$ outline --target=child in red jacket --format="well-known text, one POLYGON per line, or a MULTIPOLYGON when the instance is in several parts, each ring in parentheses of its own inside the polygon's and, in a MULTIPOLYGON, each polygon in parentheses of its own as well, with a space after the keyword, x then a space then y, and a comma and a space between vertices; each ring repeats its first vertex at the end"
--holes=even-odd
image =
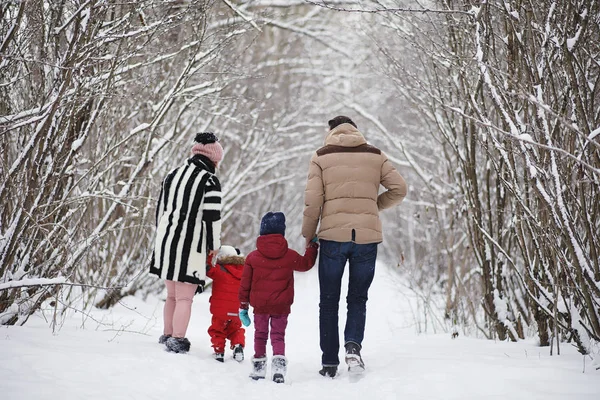
POLYGON ((285 236, 285 215, 280 212, 269 212, 261 219, 260 235, 257 240, 257 248, 246 257, 239 293, 239 299, 241 303, 240 318, 245 326, 249 326, 248 305, 254 307, 254 321, 255 325, 253 369, 250 377, 254 379, 261 379, 266 377, 266 345, 269 334, 269 322, 271 327, 270 339, 273 350, 273 355, 271 371, 273 382, 282 383, 286 372, 287 361, 285 357, 285 332, 294 296, 294 271, 308 271, 313 267, 317 254, 318 244, 311 241, 306 249, 304 257, 289 248, 285 236))
POLYGON ((245 259, 235 247, 225 245, 221 247, 217 255, 217 262, 213 267, 210 259, 207 268, 207 276, 212 279, 212 293, 210 299, 210 311, 212 315, 212 323, 208 330, 214 350, 213 356, 217 361, 224 362, 224 352, 227 338, 230 342, 234 360, 239 362, 243 361, 244 357, 243 349, 245 345, 245 331, 242 327, 238 312, 240 307, 238 295, 245 259))

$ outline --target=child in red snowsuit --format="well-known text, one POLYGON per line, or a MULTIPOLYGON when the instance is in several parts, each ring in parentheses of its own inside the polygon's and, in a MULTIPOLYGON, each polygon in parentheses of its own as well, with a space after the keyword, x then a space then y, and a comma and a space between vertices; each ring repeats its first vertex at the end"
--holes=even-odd
POLYGON ((243 350, 245 346, 245 331, 242 327, 238 312, 240 307, 238 295, 245 259, 238 250, 231 246, 221 246, 217 256, 216 264, 212 266, 210 260, 207 269, 207 276, 212 279, 212 293, 210 299, 210 311, 212 315, 212 323, 208 330, 214 350, 213 356, 217 361, 224 362, 224 352, 226 344, 226 340, 230 340, 230 347, 233 351, 233 358, 240 363, 244 358, 243 350))
POLYGON ((254 321, 255 325, 253 371, 249 377, 256 379, 266 378, 266 346, 269 335, 269 324, 271 329, 270 336, 273 353, 271 372, 273 381, 280 383, 284 381, 286 370, 287 361, 285 357, 285 332, 294 296, 294 271, 308 271, 313 267, 317 254, 318 244, 311 241, 306 249, 304 256, 289 248, 285 236, 285 215, 280 212, 269 212, 261 220, 260 235, 257 240, 257 249, 249 254, 246 258, 239 294, 241 304, 240 317, 245 326, 249 326, 248 305, 252 306, 254 310, 254 321))

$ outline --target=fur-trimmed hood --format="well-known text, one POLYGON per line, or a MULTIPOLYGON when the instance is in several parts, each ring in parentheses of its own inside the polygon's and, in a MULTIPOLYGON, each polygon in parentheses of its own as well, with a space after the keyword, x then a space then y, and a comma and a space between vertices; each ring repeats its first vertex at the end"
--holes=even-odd
POLYGON ((227 256, 218 258, 217 261, 218 264, 227 265, 225 264, 232 265, 244 265, 245 263, 245 257, 243 256, 238 255, 234 256, 227 256))

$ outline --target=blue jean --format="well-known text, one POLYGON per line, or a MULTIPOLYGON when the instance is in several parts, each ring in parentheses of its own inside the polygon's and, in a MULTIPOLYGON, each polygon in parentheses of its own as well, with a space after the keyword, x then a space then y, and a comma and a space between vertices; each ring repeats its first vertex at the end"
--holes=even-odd
POLYGON ((322 351, 322 366, 339 366, 339 338, 338 315, 341 290, 341 283, 347 260, 349 264, 349 282, 347 299, 347 316, 344 334, 345 343, 352 342, 362 345, 364 334, 366 318, 366 303, 368 299, 368 291, 373 279, 377 254, 377 243, 367 244, 358 244, 351 242, 339 242, 324 240, 320 240, 319 267, 320 300, 319 309, 320 346, 322 351))

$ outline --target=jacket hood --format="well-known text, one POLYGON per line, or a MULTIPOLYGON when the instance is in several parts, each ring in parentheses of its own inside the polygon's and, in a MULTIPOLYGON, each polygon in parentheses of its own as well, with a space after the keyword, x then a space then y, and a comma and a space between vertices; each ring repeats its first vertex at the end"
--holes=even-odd
POLYGON ((367 143, 364 137, 357 128, 352 125, 348 123, 344 123, 339 125, 335 128, 329 132, 325 139, 325 145, 334 145, 348 147, 356 147, 367 143))
POLYGON ((288 249, 288 245, 287 241, 283 235, 279 234, 270 234, 266 235, 262 235, 257 238, 257 250, 265 257, 271 259, 277 259, 283 257, 287 253, 288 249))
POLYGON ((228 272, 234 277, 240 281, 243 273, 244 266, 244 263, 240 264, 234 263, 225 263, 221 261, 220 260, 217 264, 219 268, 221 268, 227 272, 228 272))

